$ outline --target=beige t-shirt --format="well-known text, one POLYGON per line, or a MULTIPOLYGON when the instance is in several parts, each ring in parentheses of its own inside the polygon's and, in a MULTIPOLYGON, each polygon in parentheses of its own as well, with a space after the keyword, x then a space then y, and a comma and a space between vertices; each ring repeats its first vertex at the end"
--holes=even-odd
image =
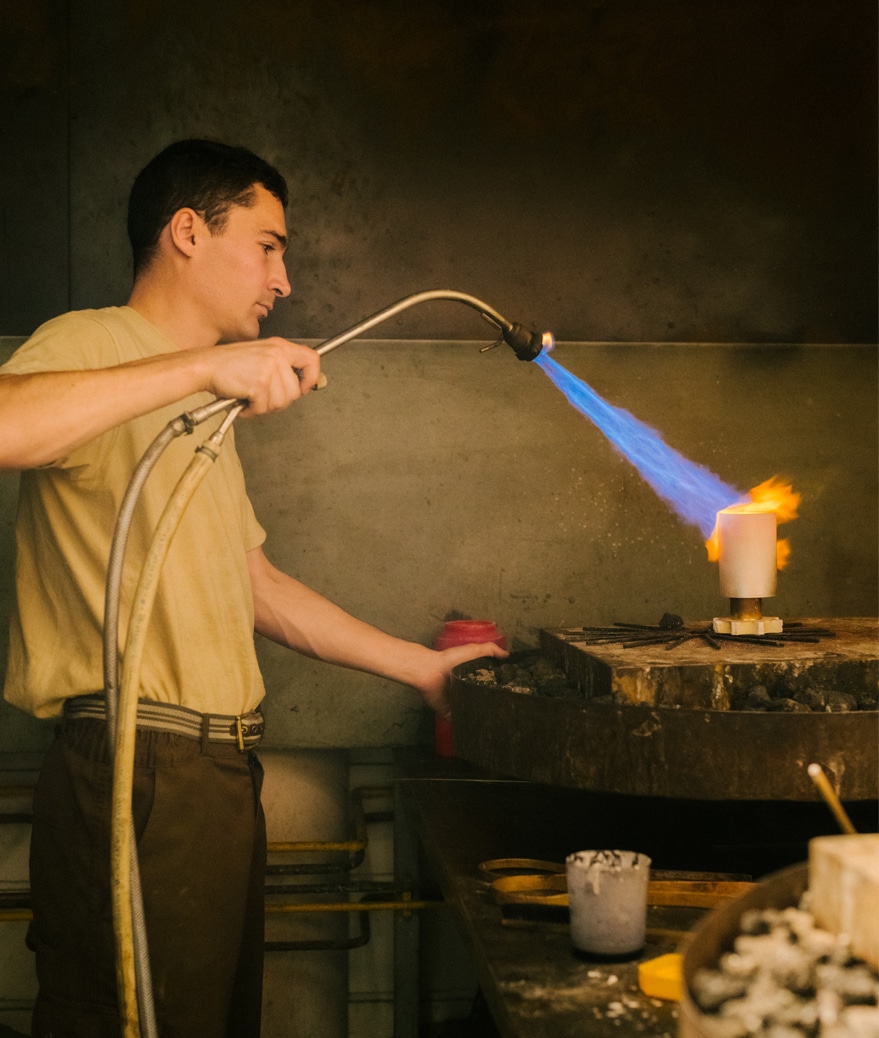
MULTIPOLYGON (((155 437, 170 420, 213 399, 203 392, 111 430, 48 467, 22 472, 16 531, 16 608, 11 619, 9 662, 3 695, 10 702, 41 718, 59 715, 65 699, 103 688, 102 637, 106 570, 117 512, 134 468, 155 437)), ((200 712, 238 715, 252 710, 265 695, 253 643, 253 604, 245 553, 261 544, 265 536, 246 495, 243 475, 230 430, 220 454, 195 493, 173 538, 161 576, 146 640, 139 698, 183 705, 200 712)), ((5 373, 93 369, 175 351, 177 347, 132 308, 126 307, 70 313, 44 324, 1 369, 5 373)), ((147 479, 134 514, 125 561, 120 616, 120 643, 124 645, 132 596, 149 542, 164 507, 196 449, 221 422, 222 414, 171 442, 147 479)))

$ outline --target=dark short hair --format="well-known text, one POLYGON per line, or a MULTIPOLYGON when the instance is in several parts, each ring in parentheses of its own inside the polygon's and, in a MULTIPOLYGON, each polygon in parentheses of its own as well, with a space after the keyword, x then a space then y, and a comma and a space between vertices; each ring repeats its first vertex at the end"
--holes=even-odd
POLYGON ((190 139, 172 143, 147 164, 135 179, 129 199, 127 227, 132 249, 135 275, 147 266, 155 254, 161 233, 178 209, 191 207, 202 216, 213 235, 223 230, 231 207, 253 205, 255 185, 261 185, 286 207, 289 193, 284 178, 276 169, 246 148, 208 140, 190 139))

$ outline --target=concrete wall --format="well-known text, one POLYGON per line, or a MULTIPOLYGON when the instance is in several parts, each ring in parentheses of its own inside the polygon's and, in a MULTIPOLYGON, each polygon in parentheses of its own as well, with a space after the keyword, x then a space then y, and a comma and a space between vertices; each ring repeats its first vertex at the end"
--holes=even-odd
MULTIPOLYGON (((291 300, 277 308, 273 330, 309 338, 329 335, 412 290, 440 286, 473 292, 516 320, 551 326, 563 340, 872 342, 876 340, 875 5, 868 0, 715 0, 470 0, 466 2, 381 0, 157 0, 127 5, 108 0, 21 0, 0 12, 0 180, 4 187, 0 237, 0 334, 28 334, 39 321, 64 309, 121 301, 127 292, 129 265, 122 212, 133 175, 160 147, 181 136, 209 135, 250 145, 280 166, 292 184, 291 300)), ((439 304, 382 331, 385 337, 473 337, 473 320, 439 304)))

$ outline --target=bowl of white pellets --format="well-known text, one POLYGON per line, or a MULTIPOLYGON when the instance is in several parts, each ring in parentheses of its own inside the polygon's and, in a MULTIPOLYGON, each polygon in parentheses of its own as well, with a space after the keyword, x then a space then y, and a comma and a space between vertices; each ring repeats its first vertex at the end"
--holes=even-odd
MULTIPOLYGON (((679 1017, 680 1038, 845 1038, 879 1038, 879 982, 873 940, 879 945, 879 911, 873 919, 875 884, 860 882, 844 928, 858 933, 856 941, 840 925, 839 905, 852 885, 848 876, 828 876, 827 890, 833 905, 829 916, 822 904, 816 913, 817 891, 810 888, 810 863, 813 879, 816 871, 810 848, 810 861, 773 874, 740 897, 714 910, 691 934, 683 954, 683 993, 679 1017)), ((873 879, 879 866, 879 855, 867 861, 873 879)))

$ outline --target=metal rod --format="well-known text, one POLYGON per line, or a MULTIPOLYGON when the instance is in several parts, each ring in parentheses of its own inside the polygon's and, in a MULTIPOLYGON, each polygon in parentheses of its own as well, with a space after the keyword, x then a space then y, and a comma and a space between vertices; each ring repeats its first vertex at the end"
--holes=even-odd
MULTIPOLYGON (((460 302, 477 311, 503 334, 512 332, 514 325, 483 301, 469 294, 453 290, 437 289, 414 293, 403 298, 323 342, 315 348, 315 352, 322 356, 368 330, 413 306, 425 302, 440 300, 460 302)), ((237 402, 232 399, 219 399, 208 406, 216 411, 231 406, 237 402)))
POLYGON ((317 354, 324 355, 337 347, 388 319, 417 304, 437 300, 447 300, 460 302, 478 311, 502 332, 511 330, 513 325, 487 304, 468 294, 452 290, 437 289, 414 293, 399 300, 320 344, 316 349, 317 354))
POLYGON ((407 911, 420 910, 441 905, 444 901, 408 900, 403 899, 398 901, 380 902, 337 902, 309 903, 289 902, 282 904, 266 904, 266 914, 293 914, 386 911, 407 911))

